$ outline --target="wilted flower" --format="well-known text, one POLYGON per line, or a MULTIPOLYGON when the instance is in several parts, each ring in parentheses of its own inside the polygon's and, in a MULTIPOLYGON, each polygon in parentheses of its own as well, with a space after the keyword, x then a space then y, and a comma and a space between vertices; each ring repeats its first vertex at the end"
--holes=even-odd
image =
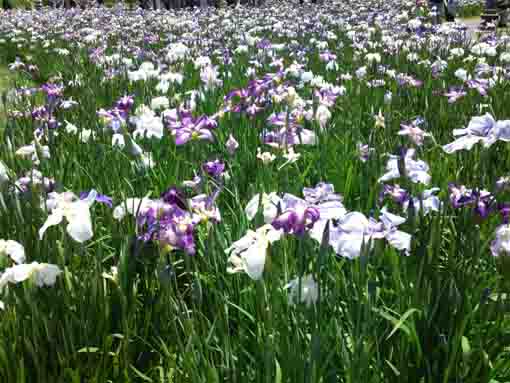
POLYGON ((289 146, 286 152, 284 152, 282 156, 286 159, 285 163, 280 166, 279 166, 278 170, 280 170, 287 165, 290 164, 297 162, 301 155, 300 153, 296 153, 293 148, 292 146, 289 146))
POLYGON ((375 128, 385 128, 385 118, 381 110, 379 110, 378 114, 374 116, 375 122, 375 128))

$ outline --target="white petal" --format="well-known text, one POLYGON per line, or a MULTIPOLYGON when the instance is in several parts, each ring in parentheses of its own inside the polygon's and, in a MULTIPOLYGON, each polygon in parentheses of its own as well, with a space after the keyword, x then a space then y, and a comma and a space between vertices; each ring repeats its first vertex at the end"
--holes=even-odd
POLYGON ((351 259, 356 258, 360 256, 361 249, 364 242, 364 237, 363 233, 357 232, 348 233, 344 232, 340 232, 337 237, 332 231, 332 238, 330 238, 330 243, 333 248, 338 255, 351 259))
POLYGON ((253 220, 258 210, 259 203, 260 199, 260 194, 255 194, 252 198, 248 203, 245 208, 245 213, 247 217, 249 220, 253 220))
POLYGON ((369 225, 369 221, 362 213, 358 212, 352 212, 347 214, 341 219, 339 223, 339 227, 342 231, 349 232, 357 232, 361 233, 365 232, 369 225))
POLYGON ((66 219, 68 220, 68 224, 66 229, 69 235, 77 242, 82 243, 92 238, 93 234, 92 224, 91 219, 89 207, 88 203, 84 201, 78 201, 73 204, 70 213, 66 215, 66 219))
MULTIPOLYGON (((16 265, 12 267, 10 271, 12 276, 12 281, 13 283, 17 283, 22 282, 30 278, 34 270, 33 264, 19 264, 21 265, 16 265)), ((6 273, 9 271, 7 268, 6 273)))
POLYGON ((54 208, 43 225, 39 230, 39 238, 41 241, 43 237, 45 232, 49 227, 57 225, 61 223, 64 216, 63 211, 59 208, 54 208))
POLYGON ((411 240, 412 236, 404 231, 395 230, 390 232, 386 235, 386 239, 390 245, 394 247, 399 250, 404 250, 408 253, 411 247, 411 240))
POLYGON ((380 219, 386 227, 394 227, 398 226, 402 224, 406 221, 406 218, 388 212, 386 207, 383 207, 381 210, 382 215, 380 219))
POLYGON ((242 255, 245 265, 245 270, 249 277, 255 280, 259 280, 262 276, 265 264, 266 255, 268 242, 263 240, 259 240, 253 245, 248 248, 242 255))
POLYGON ((5 243, 5 251, 6 253, 15 263, 20 264, 25 262, 25 251, 23 245, 15 241, 11 240, 7 240, 5 243))

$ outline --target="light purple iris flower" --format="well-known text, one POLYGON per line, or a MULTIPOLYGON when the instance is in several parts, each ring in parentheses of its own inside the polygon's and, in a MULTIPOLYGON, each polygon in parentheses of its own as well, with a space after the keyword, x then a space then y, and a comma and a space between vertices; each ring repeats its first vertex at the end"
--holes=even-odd
POLYGON ((376 149, 371 147, 367 144, 358 143, 357 146, 358 156, 361 161, 364 162, 368 161, 370 154, 375 151, 375 150, 376 149))
POLYGON ((461 88, 456 87, 454 88, 450 88, 448 92, 444 94, 448 99, 448 103, 452 104, 456 102, 463 97, 467 95, 467 92, 465 91, 461 88))
POLYGON ((510 214, 510 205, 506 204, 501 204, 498 208, 503 218, 503 224, 497 227, 495 235, 496 237, 491 243, 490 248, 493 256, 497 257, 501 255, 506 256, 510 256, 510 226, 509 222, 510 214))
POLYGON ((329 221, 336 220, 342 218, 347 212, 342 202, 342 196, 336 193, 332 184, 321 182, 316 185, 316 188, 303 188, 303 194, 305 198, 305 201, 316 207, 319 212, 320 217, 310 231, 310 237, 321 243, 323 238, 324 232, 329 221))
POLYGON ((199 140, 214 141, 214 136, 211 130, 211 124, 208 117, 202 116, 196 120, 192 119, 183 120, 180 127, 177 127, 171 130, 172 135, 175 137, 175 145, 182 145, 192 140, 199 140))
MULTIPOLYGON (((96 193, 95 201, 106 205, 111 208, 113 207, 112 198, 106 195, 101 195, 103 194, 96 193)), ((86 200, 88 197, 90 192, 84 191, 86 192, 81 192, 79 196, 80 200, 86 200)))
POLYGON ((493 116, 487 113, 485 115, 472 117, 466 129, 453 129, 453 135, 459 138, 449 144, 443 146, 443 149, 446 153, 450 154, 460 150, 469 150, 476 144, 480 142, 486 147, 489 147, 499 140, 506 142, 510 142, 510 120, 506 120, 496 121, 493 116))
POLYGON ((363 246, 372 246, 373 240, 382 239, 386 239, 389 244, 399 250, 403 250, 408 255, 411 245, 411 235, 405 232, 398 230, 398 226, 405 222, 405 218, 389 213, 384 207, 381 211, 380 221, 371 218, 367 219, 361 212, 352 212, 347 214, 339 220, 338 224, 331 227, 330 232, 330 244, 338 255, 352 259, 360 256, 363 246))
POLYGON ((407 201, 408 201, 410 197, 408 192, 397 184, 394 185, 385 185, 383 186, 383 190, 381 193, 380 198, 381 202, 384 198, 384 197, 388 196, 395 202, 401 205, 402 205, 407 201))
POLYGON ((416 212, 417 212, 423 209, 423 215, 425 216, 433 211, 438 211, 442 208, 442 203, 439 198, 436 194, 441 190, 436 187, 430 189, 424 190, 420 197, 414 197, 407 200, 403 203, 403 209, 406 210, 412 205, 416 212))
POLYGON ((420 119, 417 119, 408 124, 401 124, 401 130, 397 134, 401 136, 408 136, 414 144, 418 146, 423 146, 424 138, 431 136, 431 134, 423 130, 418 126, 424 121, 420 119))
POLYGON ((287 128, 283 127, 279 131, 267 132, 261 134, 261 139, 263 143, 277 148, 285 148, 290 145, 296 145, 300 144, 305 145, 315 145, 316 141, 316 136, 314 132, 310 130, 306 129, 299 128, 287 128))
POLYGON ((429 173, 428 173, 430 169, 427 163, 422 160, 414 160, 413 158, 416 152, 414 149, 407 149, 402 156, 393 155, 389 155, 389 159, 386 165, 386 172, 383 176, 379 178, 378 182, 385 182, 405 176, 409 178, 414 183, 421 183, 426 185, 430 183, 431 177, 429 173), (405 174, 400 174, 399 165, 399 161, 404 161, 405 174))
POLYGON ((235 153, 239 146, 239 144, 232 134, 230 134, 228 139, 225 144, 225 146, 230 155, 232 155, 235 153))

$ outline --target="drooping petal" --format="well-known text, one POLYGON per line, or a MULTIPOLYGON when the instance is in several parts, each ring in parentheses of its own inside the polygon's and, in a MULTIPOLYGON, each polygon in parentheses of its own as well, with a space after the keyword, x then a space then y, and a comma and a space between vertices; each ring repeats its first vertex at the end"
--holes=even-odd
POLYGON ((351 259, 359 257, 361 252, 362 246, 365 241, 365 235, 361 232, 345 232, 333 230, 330 233, 330 244, 338 255, 351 259))
POLYGON ((61 223, 64 217, 64 213, 63 210, 57 207, 58 208, 53 209, 51 213, 47 218, 47 219, 43 225, 39 230, 39 238, 41 241, 44 235, 44 234, 49 227, 57 225, 61 223))
POLYGON ((450 143, 442 147, 444 151, 448 154, 450 154, 460 150, 470 150, 476 144, 484 139, 483 137, 471 135, 465 135, 450 143))
POLYGON ((411 246, 411 241, 412 237, 411 234, 398 230, 393 230, 388 233, 385 237, 389 244, 399 250, 404 250, 408 254, 410 250, 411 246))
POLYGON ((77 242, 82 243, 92 238, 93 234, 92 224, 89 206, 88 202, 84 201, 80 201, 74 202, 70 212, 66 216, 68 223, 66 230, 71 237, 77 242))

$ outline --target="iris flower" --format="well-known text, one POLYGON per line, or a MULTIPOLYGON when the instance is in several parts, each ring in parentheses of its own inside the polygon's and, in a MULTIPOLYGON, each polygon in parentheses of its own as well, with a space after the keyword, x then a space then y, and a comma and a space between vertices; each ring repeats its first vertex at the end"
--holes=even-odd
POLYGON ((480 142, 486 147, 489 147, 499 140, 506 142, 510 142, 510 120, 506 120, 496 121, 493 116, 487 113, 485 115, 472 117, 466 129, 453 129, 453 135, 459 137, 455 141, 443 146, 443 149, 446 153, 450 154, 460 150, 469 150, 476 144, 480 142))
POLYGON ((82 243, 92 238, 93 234, 92 223, 90 213, 90 208, 96 199, 97 195, 97 191, 91 190, 86 199, 82 200, 78 199, 73 193, 58 193, 54 192, 49 194, 49 198, 46 202, 46 206, 50 212, 47 219, 44 224, 39 230, 39 238, 42 239, 47 229, 52 226, 60 224, 64 218, 67 222, 66 230, 71 237, 77 242, 82 243))
POLYGON ((414 183, 421 183, 426 185, 430 183, 431 177, 429 173, 430 167, 422 160, 414 160, 413 158, 416 152, 414 149, 406 149, 404 156, 389 155, 389 159, 386 165, 386 172, 383 176, 379 178, 378 182, 384 182, 406 176, 414 183), (404 161, 405 174, 400 174, 399 165, 399 161, 404 161))
POLYGON ((339 220, 338 225, 334 225, 330 230, 330 244, 338 255, 352 259, 360 256, 363 245, 372 245, 372 241, 378 239, 385 239, 391 246, 408 254, 410 250, 411 242, 411 235, 405 232, 398 230, 398 226, 405 222, 405 218, 389 213, 384 207, 381 211, 381 216, 379 222, 372 218, 368 219, 360 212, 352 212, 347 214, 339 220))
POLYGON ((245 272, 252 280, 258 280, 262 278, 264 268, 269 245, 279 240, 284 232, 277 230, 272 226, 267 224, 254 231, 250 230, 240 239, 235 242, 228 248, 224 251, 229 255, 228 261, 232 264, 227 268, 227 272, 232 273, 245 272))
POLYGON ((16 284, 32 278, 37 287, 50 286, 55 284, 57 276, 61 274, 62 270, 56 265, 44 263, 33 262, 29 264, 20 264, 7 268, 0 276, 0 290, 7 286, 7 284, 16 284))
POLYGON ((0 239, 0 255, 6 256, 12 259, 15 263, 19 264, 24 263, 26 258, 25 253, 24 247, 19 242, 12 240, 6 240, 0 239))

